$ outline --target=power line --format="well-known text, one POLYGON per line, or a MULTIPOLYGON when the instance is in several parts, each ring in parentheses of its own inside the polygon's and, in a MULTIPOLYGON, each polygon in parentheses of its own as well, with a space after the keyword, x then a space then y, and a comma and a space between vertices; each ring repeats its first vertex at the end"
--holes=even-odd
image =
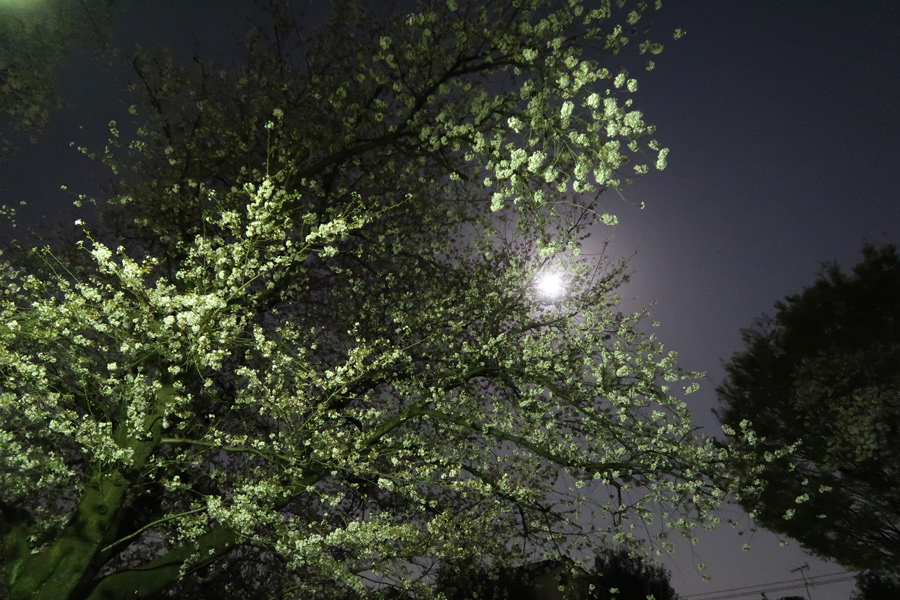
MULTIPOLYGON (((794 579, 755 585, 738 587, 721 590, 685 595, 680 596, 685 600, 722 600, 747 596, 757 596, 762 592, 777 592, 804 586, 804 581, 801 577, 794 579)), ((813 585, 826 585, 843 582, 855 578, 857 574, 849 574, 845 572, 839 572, 806 578, 806 582, 813 585)))
MULTIPOLYGON (((681 596, 686 600, 690 599, 697 600, 705 600, 701 597, 711 596, 717 600, 721 598, 731 598, 757 594, 761 592, 780 591, 800 587, 804 584, 802 579, 791 579, 782 581, 732 588, 710 592, 705 592, 681 596), (724 597, 718 594, 732 593, 724 597), (780 586, 776 588, 771 586, 780 586)), ((850 574, 846 573, 835 573, 811 577, 807 581, 815 585, 825 585, 842 582, 855 578, 856 574, 850 574)))
MULTIPOLYGON (((768 593, 799 589, 802 587, 802 583, 798 584, 786 585, 779 587, 761 589, 751 592, 739 592, 727 595, 715 596, 716 600, 722 600, 754 596, 759 596, 761 592, 766 592, 768 593)), ((850 575, 828 581, 824 581, 820 582, 820 585, 825 585, 844 582, 853 579, 856 575, 850 575)))

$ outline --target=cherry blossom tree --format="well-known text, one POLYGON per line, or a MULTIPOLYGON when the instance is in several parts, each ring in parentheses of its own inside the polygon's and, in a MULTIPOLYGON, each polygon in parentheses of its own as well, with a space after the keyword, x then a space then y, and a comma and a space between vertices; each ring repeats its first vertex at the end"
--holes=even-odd
POLYGON ((651 525, 657 549, 671 548, 668 535, 717 521, 711 512, 737 480, 732 469, 742 458, 694 432, 680 393, 696 387, 659 343, 636 327, 644 313, 622 314, 615 290, 628 277, 623 263, 583 252, 586 235, 616 218, 598 209, 600 193, 665 163, 666 155, 630 98, 638 84, 616 61, 625 47, 651 56, 662 49, 639 29, 647 3, 505 1, 423 3, 412 14, 371 15, 362 4, 344 1, 317 31, 303 32, 287 2, 266 2, 269 19, 248 29, 243 64, 199 59, 189 68, 162 53, 141 52, 133 58, 136 134, 126 135, 112 122, 109 148, 95 155, 120 177, 95 203, 99 216, 78 221, 82 234, 52 250, 5 247, 0 305, 0 512, 5 596, 9 598, 352 597, 378 588, 428 598, 436 565, 471 558, 497 565, 579 556, 599 546, 640 547, 642 525, 651 525), (549 299, 536 284, 549 267, 565 273, 565 290, 549 299))

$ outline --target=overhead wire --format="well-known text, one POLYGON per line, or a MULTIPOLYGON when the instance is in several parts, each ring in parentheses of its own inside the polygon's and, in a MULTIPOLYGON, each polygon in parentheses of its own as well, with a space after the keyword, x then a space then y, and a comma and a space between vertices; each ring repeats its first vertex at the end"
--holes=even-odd
POLYGON ((846 581, 856 578, 856 573, 839 572, 833 573, 801 578, 725 589, 714 591, 683 595, 679 596, 684 600, 723 600, 751 596, 759 596, 762 592, 770 593, 788 590, 802 587, 806 584, 811 585, 828 585, 846 581))

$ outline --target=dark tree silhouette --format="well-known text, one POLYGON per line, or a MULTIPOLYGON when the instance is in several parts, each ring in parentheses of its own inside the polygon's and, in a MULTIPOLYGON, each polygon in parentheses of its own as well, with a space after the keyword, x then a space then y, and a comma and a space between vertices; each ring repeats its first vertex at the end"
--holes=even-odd
POLYGON ((850 600, 895 600, 900 597, 900 578, 869 572, 864 572, 856 576, 856 587, 850 600))
POLYGON ((651 596, 655 600, 676 600, 678 597, 670 582, 670 574, 666 568, 660 565, 648 564, 638 557, 626 551, 619 550, 602 552, 596 559, 592 574, 596 576, 595 589, 588 597, 592 600, 645 600, 651 596), (610 589, 619 590, 613 594, 610 589))
POLYGON ((574 600, 646 600, 651 597, 655 600, 677 600, 678 596, 670 584, 668 571, 662 566, 649 564, 625 550, 605 550, 599 553, 591 570, 583 570, 571 562, 544 561, 511 568, 492 570, 473 562, 449 564, 442 567, 437 578, 436 590, 443 593, 451 600, 466 600, 473 598, 488 600, 542 600, 562 598, 574 600))
POLYGON ((826 265, 819 279, 804 291, 777 303, 775 319, 765 317, 743 332, 745 350, 735 354, 726 367, 727 379, 717 390, 722 407, 716 413, 724 426, 736 431, 749 422, 756 444, 731 442, 769 461, 761 479, 774 484, 742 497, 739 502, 765 527, 792 537, 817 555, 833 558, 849 568, 896 571, 900 562, 900 341, 900 263, 895 246, 863 246, 863 259, 848 276, 836 265, 826 265), (776 459, 770 454, 779 447, 799 442, 796 453, 776 459))

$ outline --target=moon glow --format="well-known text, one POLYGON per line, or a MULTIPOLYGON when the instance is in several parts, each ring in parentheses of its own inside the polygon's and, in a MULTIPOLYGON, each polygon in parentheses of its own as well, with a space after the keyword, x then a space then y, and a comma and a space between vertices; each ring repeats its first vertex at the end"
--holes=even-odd
POLYGON ((561 275, 557 273, 549 273, 540 277, 537 282, 537 285, 542 295, 550 297, 556 297, 562 294, 565 289, 564 281, 561 275))

